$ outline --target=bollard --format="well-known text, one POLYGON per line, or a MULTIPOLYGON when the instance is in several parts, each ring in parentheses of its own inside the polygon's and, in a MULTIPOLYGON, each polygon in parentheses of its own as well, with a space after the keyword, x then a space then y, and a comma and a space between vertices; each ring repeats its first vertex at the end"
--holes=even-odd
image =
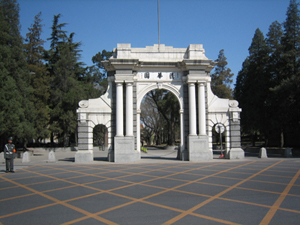
POLYGON ((22 156, 22 163, 26 163, 30 162, 30 156, 28 151, 25 151, 22 156))
POLYGON ((55 155, 53 150, 52 149, 49 153, 48 158, 48 162, 56 162, 56 160, 55 155))
POLYGON ((260 148, 259 154, 259 158, 268 158, 266 149, 264 148, 260 148))

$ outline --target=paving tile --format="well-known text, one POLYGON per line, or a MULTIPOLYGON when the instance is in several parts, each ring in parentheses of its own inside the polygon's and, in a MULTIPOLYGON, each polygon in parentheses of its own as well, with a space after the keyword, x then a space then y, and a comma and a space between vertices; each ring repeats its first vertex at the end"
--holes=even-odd
POLYGON ((130 183, 117 180, 104 180, 102 181, 97 182, 90 184, 85 185, 87 186, 97 188, 101 190, 108 190, 118 188, 126 185, 130 185, 130 183))
POLYGON ((258 191, 245 190, 243 189, 235 188, 222 195, 221 197, 224 198, 232 199, 242 201, 259 204, 270 206, 272 206, 276 201, 280 195, 279 194, 269 193, 258 191))
MULTIPOLYGON (((289 194, 298 195, 300 198, 300 186, 292 186, 289 192, 289 194)), ((300 206, 300 201, 299 204, 300 206)))
POLYGON ((134 168, 122 169, 121 171, 128 174, 133 173, 133 174, 135 173, 139 174, 144 172, 149 171, 149 169, 136 167, 134 168))
POLYGON ((86 175, 79 177, 69 178, 68 181, 74 182, 79 184, 83 184, 92 182, 104 180, 105 178, 98 177, 96 176, 91 176, 86 175))
POLYGON ((160 177, 168 176, 172 174, 174 174, 174 172, 160 170, 156 170, 154 171, 150 171, 142 173, 145 174, 153 176, 160 177))
POLYGON ((178 212, 163 208, 143 203, 134 203, 124 207, 116 209, 106 213, 100 215, 104 218, 119 224, 142 225, 140 224, 146 225, 161 224, 165 222, 178 215, 179 213, 178 212))
POLYGON ((299 212, 299 217, 300 215, 300 194, 299 197, 293 196, 286 196, 283 202, 281 203, 280 208, 284 208, 294 210, 298 210, 299 212))
POLYGON ((274 168, 272 168, 272 170, 263 171, 261 174, 264 175, 272 175, 276 176, 281 177, 293 178, 297 172, 298 171, 293 172, 283 171, 285 169, 279 168, 278 170, 274 170, 274 168))
POLYGON ((156 179, 156 178, 152 176, 140 175, 131 175, 129 176, 118 178, 118 180, 130 181, 133 182, 138 183, 150 180, 156 179))
POLYGON ((299 224, 300 218, 300 213, 297 213, 280 210, 277 210, 274 216, 270 222, 269 225, 295 225, 299 224))
POLYGON ((175 174, 167 177, 171 179, 176 179, 184 181, 194 181, 204 177, 203 175, 199 175, 199 174, 197 175, 191 174, 179 173, 181 174, 175 174))
POLYGON ((53 205, 55 206, 51 206, 44 208, 38 209, 24 213, 19 214, 15 215, 5 218, 0 219, 1 223, 7 225, 13 225, 20 224, 24 225, 43 224, 61 224, 81 217, 85 215, 81 213, 64 206, 60 205, 53 205))
POLYGON ((62 179, 67 179, 73 177, 82 176, 82 174, 74 172, 61 172, 63 173, 52 174, 51 177, 62 179))
POLYGON ((158 187, 169 188, 173 188, 178 186, 182 184, 186 184, 188 182, 186 181, 182 181, 174 180, 166 178, 161 178, 159 179, 143 183, 145 184, 152 185, 158 187))
MULTIPOLYGON (((13 188, 6 189, 4 190, 0 190, 0 200, 4 200, 10 198, 26 195, 34 193, 33 192, 27 189, 20 187, 15 187, 13 188)), ((0 186, 1 188, 1 184, 0 186)), ((1 205, 1 201, 0 203, 1 205)))
POLYGON ((287 184, 293 179, 290 177, 285 177, 277 176, 273 175, 275 176, 263 175, 258 175, 251 179, 253 181, 260 181, 273 182, 278 183, 287 184))
POLYGON ((93 218, 89 218, 78 222, 72 223, 75 225, 101 225, 108 224, 103 222, 102 222, 93 218))
POLYGON ((151 187, 140 185, 136 184, 138 185, 132 185, 134 186, 127 187, 113 191, 111 192, 116 193, 126 196, 128 196, 134 198, 140 199, 141 198, 147 197, 147 196, 155 194, 159 192, 163 191, 163 189, 151 187))
POLYGON ((68 203, 79 208, 89 212, 91 213, 95 213, 118 206, 128 202, 133 201, 126 198, 120 197, 112 194, 106 193, 100 193, 100 194, 72 201, 69 201, 68 203))
POLYGON ((127 173, 119 172, 120 171, 116 172, 108 172, 96 174, 99 176, 109 178, 115 178, 125 176, 129 174, 127 173))
POLYGON ((16 184, 9 182, 10 181, 1 180, 1 179, 0 177, 1 182, 0 180, 0 191, 3 189, 12 188, 13 187, 17 187, 16 184))
POLYGON ((48 177, 40 176, 37 176, 33 177, 26 178, 15 180, 15 182, 16 182, 23 185, 31 184, 36 183, 48 181, 55 181, 55 179, 48 177))
POLYGON ((283 191, 286 187, 286 185, 281 184, 277 184, 264 182, 250 181, 246 181, 246 182, 241 184, 239 187, 250 188, 250 189, 261 190, 275 192, 279 192, 279 193, 283 192, 283 191))
POLYGON ((220 199, 216 199, 209 203, 194 211, 196 213, 228 221, 236 223, 248 225, 259 224, 262 219, 263 219, 265 215, 269 210, 269 208, 240 203, 221 200, 220 199))
POLYGON ((75 198, 84 196, 92 194, 99 192, 85 187, 77 186, 76 187, 72 187, 63 189, 56 190, 47 192, 46 194, 52 197, 62 201, 69 200, 75 198))
POLYGON ((208 199, 207 197, 202 197, 202 196, 185 193, 173 191, 169 191, 159 195, 151 197, 146 200, 147 201, 166 206, 183 210, 187 210, 195 206, 208 199))
POLYGON ((244 173, 229 171, 231 172, 225 172, 217 175, 217 176, 232 178, 242 179, 246 179, 250 177, 251 176, 253 175, 249 173, 244 173))
MULTIPOLYGON (((29 195, 31 196, 20 197, 18 198, 1 201, 0 208, 0 216, 1 216, 22 211, 25 210, 46 205, 53 203, 55 203, 53 201, 47 198, 43 197, 39 195, 29 195)), ((15 224, 19 224, 21 223, 17 223, 15 224)))
POLYGON ((231 186, 236 184, 242 181, 239 179, 234 179, 218 177, 209 177, 204 179, 203 179, 198 183, 203 183, 218 184, 222 185, 231 186))
POLYGON ((201 225, 199 224, 208 225, 224 225, 224 223, 221 223, 214 220, 211 220, 195 216, 191 215, 188 215, 186 216, 174 223, 171 224, 176 225, 181 225, 185 224, 194 225, 201 225))
POLYGON ((40 192, 47 191, 55 189, 67 187, 75 185, 67 182, 57 180, 53 180, 55 181, 40 183, 36 184, 28 185, 27 186, 35 190, 40 192))
POLYGON ((188 174, 195 174, 205 176, 212 175, 217 173, 220 171, 214 170, 213 170, 205 168, 206 169, 199 169, 193 170, 188 172, 188 174))
POLYGON ((226 188, 224 187, 212 185, 199 183, 192 183, 187 185, 186 185, 182 187, 179 187, 178 190, 186 191, 188 192, 200 194, 206 195, 213 196, 225 190, 226 188))
POLYGON ((294 184, 296 185, 300 185, 300 177, 298 178, 297 178, 294 184))

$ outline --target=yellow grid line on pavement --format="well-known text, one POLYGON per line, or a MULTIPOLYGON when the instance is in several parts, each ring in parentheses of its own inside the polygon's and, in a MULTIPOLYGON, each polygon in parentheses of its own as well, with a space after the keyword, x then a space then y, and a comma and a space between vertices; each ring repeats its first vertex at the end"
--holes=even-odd
MULTIPOLYGON (((97 213, 94 214, 96 215, 100 215, 107 212, 132 204, 137 202, 141 202, 152 205, 158 206, 162 208, 171 209, 175 211, 181 211, 180 209, 170 207, 163 205, 158 204, 146 201, 145 200, 152 197, 157 196, 161 194, 165 193, 171 190, 174 190, 179 187, 184 186, 189 184, 194 183, 202 179, 213 176, 214 174, 210 175, 208 175, 192 181, 187 182, 187 183, 176 186, 177 187, 168 188, 162 191, 145 197, 138 199, 136 199, 130 202, 114 207, 104 210, 101 211, 97 213)), ((74 220, 64 224, 64 225, 71 224, 81 221, 88 218, 88 217, 85 216, 85 217, 74 220)), ((111 191, 111 190, 106 191, 112 193, 110 194, 118 195, 121 197, 125 197, 127 196, 120 195, 111 191)), ((198 217, 207 218, 207 216, 198 214, 197 213, 198 217)), ((228 171, 235 168, 243 166, 244 165, 239 165, 239 166, 227 169, 228 171)), ((220 219, 213 218, 209 218, 214 221, 216 221, 220 219)), ((226 171, 221 171, 217 172, 217 174, 222 173, 227 171, 225 170, 226 171)), ((174 174, 179 174, 184 172, 178 172, 174 174)), ((147 182, 149 181, 144 181, 137 184, 147 182)), ((250 164, 253 162, 250 162, 246 164, 250 164)), ((210 165, 208 166, 212 166, 214 165, 210 165)), ((182 211, 184 212, 186 212, 187 211, 182 211)), ((225 221, 224 219, 223 224, 225 221)), ((162 177, 163 178, 167 176, 162 177)), ((157 178, 160 179, 160 178, 161 177, 157 178)), ((228 223, 228 221, 225 222, 228 223)))
POLYGON ((257 173, 256 173, 240 182, 228 188, 212 197, 197 205, 188 210, 181 214, 171 219, 165 223, 163 224, 172 224, 175 222, 176 222, 192 212, 193 212, 198 209, 211 202, 226 193, 243 183, 247 181, 261 173, 278 164, 283 161, 280 161, 262 170, 257 173))
MULTIPOLYGON (((130 174, 129 175, 121 176, 120 176, 116 178, 112 178, 102 177, 105 179, 115 180, 119 180, 125 182, 129 182, 131 181, 122 180, 117 178, 135 175, 151 176, 155 178, 153 180, 164 178, 170 179, 174 179, 174 178, 167 178, 168 176, 172 176, 178 174, 188 174, 188 172, 186 171, 198 170, 200 167, 187 170, 160 177, 154 176, 155 175, 143 174, 144 173, 145 173, 153 171, 162 171, 166 172, 167 167, 163 167, 161 168, 147 171, 143 171, 138 173, 125 172, 130 174)), ((153 203, 150 203, 141 199, 129 198, 131 197, 127 196, 119 195, 115 193, 110 193, 117 195, 121 197, 126 197, 136 201, 134 202, 142 202, 153 205, 154 204, 159 207, 163 207, 165 208, 168 206, 165 206, 153 203)), ((142 183, 151 181, 151 180, 147 180, 139 183, 132 182, 135 184, 139 184, 164 189, 164 188, 152 185, 144 184, 142 183)), ((124 188, 126 186, 124 186, 117 188, 104 191, 100 189, 96 189, 103 192, 109 192, 120 188, 124 188)), ((85 185, 81 185, 77 183, 73 182, 77 185, 73 185, 76 186, 82 186, 87 187, 85 186, 86 184, 95 183, 93 182, 85 183, 85 185)), ((67 181, 68 178, 62 179, 54 177, 52 177, 52 178, 64 181, 67 181)), ((107 169, 109 170, 104 172, 104 173, 111 172, 115 172, 115 170, 113 170, 107 169)), ((97 169, 94 167, 89 167, 84 170, 97 169)), ((79 198, 75 198, 73 199, 69 199, 63 202, 72 201, 79 198)), ((68 172, 78 173, 78 170, 74 171, 66 170, 68 172)), ((94 174, 82 173, 82 174, 91 176, 96 174, 94 174)), ((190 213, 190 215, 199 216, 199 214, 194 213, 190 213)), ((178 211, 178 209, 170 207, 169 209, 171 209, 175 211, 178 211)), ((132 168, 136 169, 141 167, 137 167, 136 166, 132 167, 132 168)), ((208 176, 205 176, 200 178, 201 179, 207 178, 208 176)), ((81 217, 84 218, 89 218, 92 216, 84 216, 86 217, 81 217)), ((209 167, 214 166, 217 164, 213 164, 208 166, 209 167)), ((233 201, 238 201, 236 200, 228 199, 226 200, 233 201)), ((123 207, 126 205, 120 206, 117 206, 117 208, 123 207)), ((101 211, 95 214, 101 213, 99 214, 105 213, 101 211)), ((210 174, 209 177, 216 175, 214 174, 210 174)), ((129 168, 125 168, 122 170, 127 170, 131 168, 129 168)), ((174 191, 184 192, 185 191, 175 190, 174 191)), ((109 211, 113 210, 111 207, 110 209, 106 209, 109 211)), ((204 218, 206 216, 200 215, 200 217, 204 218)), ((45 176, 45 174, 44 174, 40 174, 38 175, 45 176)), ((191 181, 193 182, 197 182, 201 183, 202 182, 196 181, 191 181)), ((190 183, 185 180, 181 180, 185 182, 190 183)), ((176 166, 169 166, 172 167, 178 167, 178 165, 176 166)), ((180 166, 184 167, 184 164, 180 165, 180 166)), ((222 222, 228 223, 230 222, 224 221, 222 222)), ((228 178, 231 179, 238 179, 236 178, 228 178)), ((87 196, 82 196, 83 199, 87 196)), ((63 168, 56 168, 60 170, 63 168)), ((233 169, 235 168, 230 168, 227 170, 233 169)), ((220 199, 227 199, 225 198, 221 198, 220 196, 220 199)), ((254 203, 249 203, 254 205, 256 204, 254 203)), ((254 190, 257 191, 263 191, 261 190, 254 190)), ((28 172, 32 172, 30 169, 28 172)), ((148 198, 150 196, 148 196, 144 198, 148 198)), ((189 193, 192 194, 197 194, 195 193, 189 193)), ((179 180, 181 179, 175 179, 175 180, 179 180)), ((242 201, 241 203, 246 203, 242 201)), ((245 164, 244 165, 240 165, 240 166, 244 166, 245 164)), ((48 168, 51 169, 55 169, 53 168, 48 168)), ((100 168, 98 169, 103 169, 104 168, 100 168)), ((196 174, 191 174, 194 175, 198 175, 196 174)), ((214 171, 218 171, 220 170, 216 170, 214 171)), ((221 171, 219 172, 223 172, 225 171, 221 171)), ((241 180, 243 179, 239 179, 237 180, 241 180)), ((217 186, 221 186, 223 185, 219 185, 217 186)), ((53 190, 49 190, 47 191, 51 191, 53 190)), ((178 186, 174 187, 177 188, 178 186)), ((295 211, 298 212, 299 214, 299 211, 295 211)), ((208 217, 208 218, 213 219, 209 217, 208 217)), ((132 202, 129 203, 132 204, 132 202)), ((80 177, 82 176, 77 176, 80 177)), ((99 181, 94 181, 97 182, 99 181)), ((171 189, 166 189, 169 190, 171 189)))
MULTIPOLYGON (((99 221, 109 224, 116 224, 111 221, 107 220, 103 218, 93 214, 89 212, 74 206, 67 203, 59 200, 43 193, 35 190, 24 185, 20 184, 17 183, 17 182, 10 180, 6 178, 1 178, 4 179, 5 179, 10 182, 14 183, 19 186, 24 188, 35 193, 39 195, 55 202, 56 203, 60 204, 69 208, 93 218, 99 221)), ((40 207, 36 207, 37 209, 40 207)))
POLYGON ((270 209, 263 219, 260 224, 261 225, 269 224, 269 223, 274 216, 276 212, 279 208, 281 204, 284 200, 291 188, 300 175, 300 169, 297 173, 286 187, 284 191, 281 194, 277 200, 270 209))

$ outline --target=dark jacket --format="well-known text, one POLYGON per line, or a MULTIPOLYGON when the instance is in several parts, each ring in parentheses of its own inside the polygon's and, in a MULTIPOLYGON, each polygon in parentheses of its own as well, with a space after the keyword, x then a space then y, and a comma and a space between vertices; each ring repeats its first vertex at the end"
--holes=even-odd
POLYGON ((14 153, 15 145, 13 144, 6 144, 4 148, 4 158, 14 158, 14 153))

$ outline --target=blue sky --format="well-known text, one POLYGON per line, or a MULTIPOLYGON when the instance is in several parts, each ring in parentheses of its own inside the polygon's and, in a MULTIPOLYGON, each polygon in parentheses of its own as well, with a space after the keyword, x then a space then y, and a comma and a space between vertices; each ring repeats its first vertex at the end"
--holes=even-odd
MULTIPOLYGON (((227 58, 228 66, 234 74, 234 84, 238 72, 241 68, 243 62, 248 55, 248 49, 251 43, 255 30, 258 28, 266 35, 271 24, 276 20, 281 23, 285 22, 287 8, 290 0, 160 0, 160 43, 177 48, 186 48, 191 44, 202 44, 209 59, 216 60, 220 50, 224 49, 227 58)), ((67 23, 65 29, 68 33, 75 32, 74 40, 81 43, 82 56, 81 60, 88 66, 92 65, 91 57, 104 49, 110 51, 117 46, 117 43, 131 43, 131 47, 140 47, 151 46, 158 43, 157 0, 18 0, 20 7, 21 36, 25 37, 29 27, 33 22, 34 16, 41 12, 44 26, 42 37, 45 40, 50 37, 52 24, 54 15, 61 14, 60 23, 67 23)), ((46 43, 44 47, 48 49, 50 43, 46 43)))

